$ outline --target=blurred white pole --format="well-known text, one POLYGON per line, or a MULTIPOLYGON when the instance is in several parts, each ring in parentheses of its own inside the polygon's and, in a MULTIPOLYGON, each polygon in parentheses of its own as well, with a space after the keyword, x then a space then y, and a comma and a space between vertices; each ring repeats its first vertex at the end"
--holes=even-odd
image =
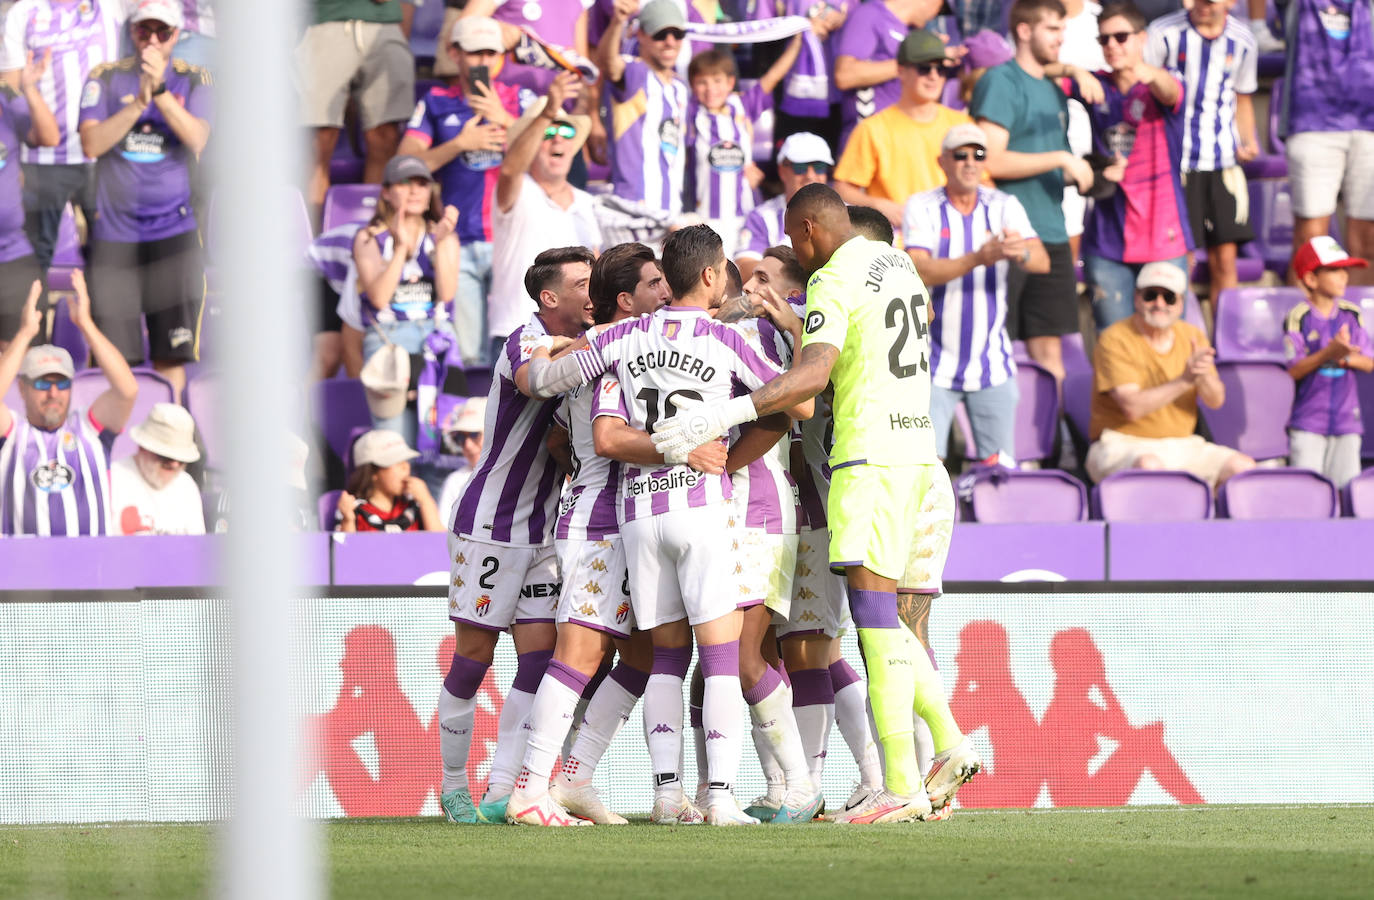
POLYGON ((298 226, 282 199, 297 185, 304 156, 292 70, 293 49, 306 9, 303 0, 233 0, 217 5, 216 113, 208 156, 214 168, 209 181, 216 213, 212 229, 222 312, 219 347, 223 357, 222 422, 230 438, 228 471, 231 523, 225 572, 233 641, 234 808, 219 850, 221 894, 235 900, 260 900, 265 897, 308 900, 319 895, 319 860, 313 827, 293 813, 300 729, 293 703, 291 661, 300 576, 291 533, 286 432, 295 431, 310 340, 304 325, 308 296, 300 272, 298 226))

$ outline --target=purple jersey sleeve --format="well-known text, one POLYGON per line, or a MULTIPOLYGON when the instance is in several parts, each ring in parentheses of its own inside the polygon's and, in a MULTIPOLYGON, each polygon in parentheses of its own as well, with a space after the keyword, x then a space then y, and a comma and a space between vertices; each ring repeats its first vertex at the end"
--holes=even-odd
POLYGON ((714 323, 716 336, 733 351, 736 359, 733 369, 735 375, 750 391, 756 390, 778 375, 782 374, 782 367, 755 351, 738 331, 726 325, 714 323))
POLYGON ((834 57, 850 56, 860 60, 870 60, 878 47, 879 43, 872 18, 866 6, 861 6, 850 15, 849 19, 841 29, 834 45, 834 57))
POLYGON ((428 102, 428 95, 419 99, 407 125, 406 136, 415 138, 427 147, 432 146, 435 138, 435 129, 428 102))
POLYGON ((98 77, 93 76, 88 78, 83 88, 80 106, 80 123, 92 122, 99 123, 111 115, 117 98, 110 97, 112 92, 104 81, 98 77))
POLYGON ((205 121, 211 121, 213 113, 213 90, 211 82, 205 78, 190 78, 188 86, 189 95, 185 101, 185 108, 195 117, 205 121))
POLYGON ((602 376, 596 384, 594 397, 592 403, 591 414, 593 419, 603 416, 618 418, 629 423, 630 417, 627 403, 619 381, 613 375, 607 374, 602 376))

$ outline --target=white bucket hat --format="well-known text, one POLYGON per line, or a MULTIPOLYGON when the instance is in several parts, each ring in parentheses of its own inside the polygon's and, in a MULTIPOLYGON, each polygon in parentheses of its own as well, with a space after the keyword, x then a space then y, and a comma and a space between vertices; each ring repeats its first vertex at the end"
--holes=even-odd
POLYGON ((186 463, 198 462, 201 455, 194 441, 195 423, 190 413, 181 406, 167 402, 159 402, 154 405, 144 421, 130 430, 130 437, 138 446, 156 455, 186 463))

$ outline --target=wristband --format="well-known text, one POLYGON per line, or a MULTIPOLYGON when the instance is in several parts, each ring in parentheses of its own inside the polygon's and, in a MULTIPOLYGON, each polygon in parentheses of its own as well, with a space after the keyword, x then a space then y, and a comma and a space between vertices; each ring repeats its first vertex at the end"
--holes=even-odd
POLYGON ((164 81, 150 93, 152 97, 160 96, 168 91, 167 83, 164 81))

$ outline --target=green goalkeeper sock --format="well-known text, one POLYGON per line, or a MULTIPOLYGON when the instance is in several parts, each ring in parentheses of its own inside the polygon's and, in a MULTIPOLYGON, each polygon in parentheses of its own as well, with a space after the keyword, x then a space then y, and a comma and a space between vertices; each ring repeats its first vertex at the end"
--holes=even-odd
POLYGON ((868 676, 868 691, 878 738, 883 750, 886 765, 885 780, 888 791, 907 797, 924 789, 915 753, 911 713, 915 699, 916 684, 912 659, 915 654, 923 653, 911 633, 904 627, 888 628, 870 628, 858 627, 858 638, 863 650, 868 676))
POLYGON ((925 647, 917 646, 913 657, 914 699, 913 710, 929 725, 936 754, 950 749, 959 743, 964 736, 953 716, 948 704, 942 678, 925 647))

